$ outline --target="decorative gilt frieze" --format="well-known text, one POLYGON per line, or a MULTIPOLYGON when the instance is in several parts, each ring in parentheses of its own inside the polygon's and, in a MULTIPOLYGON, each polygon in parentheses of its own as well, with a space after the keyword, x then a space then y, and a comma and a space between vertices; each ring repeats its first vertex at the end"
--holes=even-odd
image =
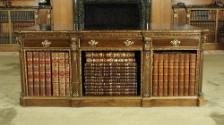
POLYGON ((92 47, 95 47, 100 43, 95 40, 91 40, 87 43, 92 47))
POLYGON ((50 47, 51 43, 52 44, 49 40, 45 40, 41 43, 42 45, 42 46, 46 48, 50 47))
POLYGON ((148 37, 145 37, 144 40, 145 41, 144 48, 146 50, 150 50, 151 48, 151 46, 152 38, 148 37))
POLYGON ((124 40, 124 45, 127 47, 132 47, 130 46, 134 45, 135 42, 131 40, 126 40, 125 42, 124 40))
POLYGON ((174 40, 173 40, 170 42, 173 47, 179 47, 181 43, 182 42, 176 39, 174 40))
POLYGON ((80 45, 79 41, 81 41, 76 37, 72 37, 71 40, 71 48, 74 52, 75 51, 79 49, 79 43, 80 45))

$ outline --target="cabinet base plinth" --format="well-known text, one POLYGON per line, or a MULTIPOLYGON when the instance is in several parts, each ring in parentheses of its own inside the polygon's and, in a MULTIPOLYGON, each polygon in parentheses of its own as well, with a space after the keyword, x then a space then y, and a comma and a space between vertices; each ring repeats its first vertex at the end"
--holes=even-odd
POLYGON ((143 98, 142 102, 142 106, 145 107, 153 107, 170 106, 199 106, 203 105, 202 103, 204 102, 204 98, 202 97, 157 97, 159 98, 154 97, 152 98, 143 98))

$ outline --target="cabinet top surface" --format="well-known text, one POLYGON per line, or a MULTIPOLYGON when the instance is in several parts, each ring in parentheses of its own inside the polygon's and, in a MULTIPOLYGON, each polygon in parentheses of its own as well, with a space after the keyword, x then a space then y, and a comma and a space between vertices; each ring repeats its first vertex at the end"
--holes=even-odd
POLYGON ((164 32, 181 32, 179 33, 184 32, 194 33, 201 32, 207 32, 208 30, 209 29, 204 29, 197 27, 196 27, 189 25, 173 25, 169 27, 160 28, 156 28, 156 26, 151 25, 155 28, 148 30, 86 30, 78 31, 66 30, 60 31, 56 30, 44 31, 39 30, 39 28, 38 26, 29 28, 29 29, 18 31, 15 32, 20 33, 56 33, 54 32, 61 33, 143 33, 164 32))

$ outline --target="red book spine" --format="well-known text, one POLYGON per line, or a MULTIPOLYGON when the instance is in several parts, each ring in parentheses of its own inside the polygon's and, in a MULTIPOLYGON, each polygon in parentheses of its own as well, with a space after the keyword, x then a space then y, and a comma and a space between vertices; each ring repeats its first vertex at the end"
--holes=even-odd
POLYGON ((164 59, 162 58, 164 58, 163 55, 165 54, 159 54, 159 58, 158 61, 159 59, 158 63, 159 67, 157 68, 159 68, 159 72, 158 77, 159 75, 158 81, 158 85, 159 83, 158 88, 158 92, 159 90, 158 94, 159 96, 163 96, 163 88, 164 90, 163 81, 164 83, 163 79, 164 75, 163 73, 164 69, 163 64, 164 59))
POLYGON ((65 56, 64 52, 60 52, 59 55, 59 84, 60 92, 60 96, 65 96, 66 94, 64 93, 66 93, 65 89, 66 91, 65 84, 65 56))
POLYGON ((33 65, 34 79, 34 96, 40 96, 40 87, 39 72, 39 52, 33 52, 33 65))
POLYGON ((169 86, 168 84, 169 92, 169 96, 173 96, 174 94, 174 78, 173 73, 174 75, 173 71, 174 73, 174 54, 169 54, 169 65, 168 63, 169 67, 168 69, 169 71, 169 76, 168 74, 169 78, 168 77, 169 84, 168 82, 169 86))
POLYGON ((179 90, 178 86, 179 88, 178 84, 179 80, 178 81, 179 77, 178 79, 179 65, 178 67, 179 61, 179 54, 175 54, 174 57, 174 65, 173 70, 174 68, 173 72, 174 84, 174 96, 178 96, 178 88, 179 90))
POLYGON ((52 60, 51 58, 52 62, 52 78, 53 92, 53 96, 59 96, 59 68, 58 57, 58 53, 56 52, 52 52, 52 58, 51 56, 52 60))
POLYGON ((190 62, 189 57, 190 59, 189 54, 185 54, 184 57, 184 96, 188 96, 189 94, 189 72, 190 70, 189 71, 190 67, 189 69, 190 62))
POLYGON ((33 76, 33 56, 32 52, 27 52, 27 80, 28 92, 28 96, 33 96, 34 95, 33 88, 34 90, 34 86, 33 83, 34 85, 33 76))
POLYGON ((43 52, 39 52, 39 72, 40 86, 40 96, 45 96, 46 92, 45 91, 45 53, 43 52))
POLYGON ((164 87, 163 91, 165 92, 163 92, 164 96, 168 96, 168 84, 169 76, 168 78, 169 73, 169 69, 168 71, 169 66, 169 62, 168 57, 169 59, 168 54, 164 54, 164 71, 163 76, 164 74, 164 81, 163 79, 164 85, 163 89, 164 87))
POLYGON ((153 93, 152 91, 153 96, 158 96, 158 64, 159 54, 154 54, 154 57, 153 62, 154 60, 153 65, 153 88, 152 86, 153 89, 153 93))
POLYGON ((66 96, 70 96, 70 68, 69 57, 69 53, 66 52, 65 55, 65 84, 66 92, 66 96))
POLYGON ((50 52, 45 52, 45 60, 46 74, 45 73, 46 77, 46 96, 52 96, 52 81, 51 76, 52 78, 51 74, 52 76, 51 71, 51 56, 50 52))
POLYGON ((195 92, 196 78, 196 54, 191 54, 190 57, 190 86, 189 84, 190 89, 189 94, 190 96, 194 96, 196 92, 195 92))
POLYGON ((179 57, 179 61, 180 59, 179 64, 179 96, 184 96, 184 54, 180 54, 179 57))

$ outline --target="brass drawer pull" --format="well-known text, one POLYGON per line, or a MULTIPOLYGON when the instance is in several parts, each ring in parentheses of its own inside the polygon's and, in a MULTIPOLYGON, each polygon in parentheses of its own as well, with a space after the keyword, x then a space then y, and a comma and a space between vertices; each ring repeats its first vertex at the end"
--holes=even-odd
POLYGON ((124 43, 126 47, 130 47, 130 46, 134 45, 135 42, 130 40, 126 40, 125 42, 124 40, 124 43))
POLYGON ((51 43, 50 41, 46 40, 45 39, 42 43, 43 47, 47 47, 45 48, 50 47, 51 43))
POLYGON ((87 43, 91 46, 94 47, 100 42, 98 42, 95 40, 91 40, 87 43))
POLYGON ((180 46, 181 42, 182 41, 177 40, 173 40, 169 43, 171 43, 171 45, 176 47, 180 46))

